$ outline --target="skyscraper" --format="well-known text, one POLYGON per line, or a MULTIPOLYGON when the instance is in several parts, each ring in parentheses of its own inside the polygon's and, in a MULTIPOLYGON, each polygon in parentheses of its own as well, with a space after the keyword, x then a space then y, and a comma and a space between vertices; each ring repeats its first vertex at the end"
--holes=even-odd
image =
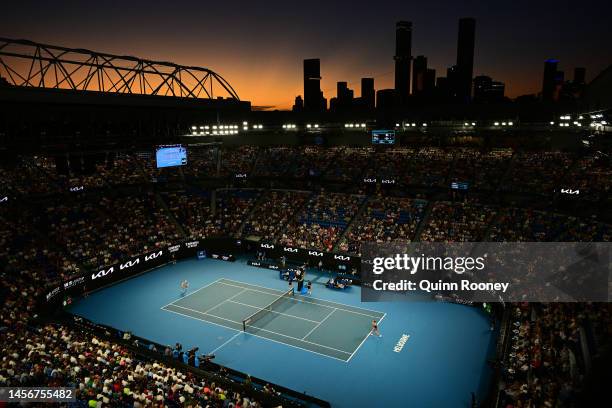
POLYGON ((321 78, 320 73, 320 59, 304 59, 304 110, 311 112, 320 112, 322 109, 323 101, 323 96, 320 87, 320 82, 321 78))
POLYGON ((475 34, 475 19, 471 18, 460 18, 459 23, 457 53, 457 76, 455 84, 456 87, 454 96, 461 102, 469 102, 471 96, 473 69, 475 34))
POLYGON ((425 81, 425 86, 424 91, 426 95, 431 96, 436 86, 436 71, 437 70, 428 68, 426 72, 425 81))
POLYGON ((494 103, 504 101, 505 84, 497 81, 493 81, 491 77, 483 75, 474 77, 474 86, 473 101, 476 103, 494 103))
POLYGON ((394 58, 395 62, 395 90, 401 104, 406 102, 410 93, 411 61, 411 46, 412 24, 411 22, 403 21, 396 22, 396 50, 394 58))
POLYGON ((586 69, 583 67, 576 67, 574 70, 574 77, 573 81, 575 85, 583 85, 585 84, 586 74, 586 69))
POLYGON ((337 83, 337 95, 335 105, 335 110, 340 111, 347 110, 351 108, 353 103, 353 90, 349 89, 347 82, 341 81, 337 83))
POLYGON ((558 60, 554 59, 549 59, 545 61, 544 69, 544 73, 542 85, 542 101, 547 102, 552 102, 555 96, 556 84, 557 70, 558 60))
POLYGON ((374 82, 374 78, 361 78, 361 99, 362 105, 366 110, 370 111, 374 109, 375 105, 375 97, 374 82))
POLYGON ((412 95, 421 95, 424 93, 426 86, 427 64, 427 57, 420 55, 415 58, 413 62, 412 95))

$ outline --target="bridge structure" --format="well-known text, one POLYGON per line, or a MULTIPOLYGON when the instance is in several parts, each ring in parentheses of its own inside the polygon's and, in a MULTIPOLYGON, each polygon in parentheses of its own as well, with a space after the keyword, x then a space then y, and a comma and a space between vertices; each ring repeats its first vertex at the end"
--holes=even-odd
POLYGON ((0 80, 4 86, 28 87, 100 92, 105 93, 165 96, 182 98, 205 99, 224 98, 236 101, 240 101, 237 93, 227 80, 217 73, 207 68, 181 65, 169 62, 154 61, 131 56, 122 56, 82 49, 77 49, 39 43, 27 40, 0 38, 0 80))

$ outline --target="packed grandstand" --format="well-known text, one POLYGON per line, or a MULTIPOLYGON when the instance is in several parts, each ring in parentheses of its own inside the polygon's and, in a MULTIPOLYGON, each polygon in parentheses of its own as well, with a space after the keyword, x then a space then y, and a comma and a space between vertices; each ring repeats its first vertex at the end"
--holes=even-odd
MULTIPOLYGON (((87 166, 50 155, 23 155, 3 161, 0 167, 0 255, 2 274, 2 338, 3 356, 0 368, 0 385, 75 386, 80 406, 182 406, 250 407, 299 404, 268 384, 238 377, 219 366, 205 370, 193 370, 191 356, 184 365, 175 358, 178 350, 134 342, 129 335, 95 331, 91 328, 41 318, 40 306, 48 288, 74 277, 183 240, 225 237, 358 256, 362 242, 421 241, 452 242, 487 241, 611 241, 612 225, 601 209, 609 205, 612 170, 609 156, 588 152, 428 147, 377 149, 369 147, 225 147, 213 145, 189 148, 189 165, 157 170, 149 150, 95 152, 87 166), (588 206, 596 211, 568 211, 563 197, 560 191, 571 178, 573 189, 580 189, 582 207, 588 206), (450 189, 452 182, 468 183, 467 192, 450 189)), ((500 346, 498 407, 572 406, 583 387, 585 369, 579 351, 586 339, 578 334, 586 326, 597 343, 610 336, 610 311, 606 304, 512 304, 510 308, 505 344, 500 346)))

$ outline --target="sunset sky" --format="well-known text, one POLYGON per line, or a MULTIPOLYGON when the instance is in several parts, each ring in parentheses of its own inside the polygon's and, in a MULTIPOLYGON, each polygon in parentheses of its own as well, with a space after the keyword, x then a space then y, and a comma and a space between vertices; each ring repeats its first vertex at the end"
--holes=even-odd
POLYGON ((486 74, 506 83, 506 94, 511 97, 540 91, 544 59, 553 57, 560 60, 560 67, 570 79, 575 66, 585 66, 588 81, 612 63, 612 26, 609 21, 611 5, 589 0, 577 2, 525 0, 506 1, 406 0, 297 2, 281 1, 225 1, 221 2, 193 1, 25 1, 3 3, 0 15, 0 37, 26 39, 46 43, 207 67, 217 72, 229 81, 243 100, 249 100, 256 106, 273 106, 280 109, 290 108, 296 95, 302 94, 302 59, 321 58, 322 88, 327 98, 335 96, 335 82, 345 79, 359 96, 359 79, 366 76, 374 77, 376 90, 393 86, 394 25, 397 20, 413 21, 413 56, 424 54, 439 76, 445 75, 446 68, 455 63, 458 18, 476 17, 476 42, 474 75, 486 74))

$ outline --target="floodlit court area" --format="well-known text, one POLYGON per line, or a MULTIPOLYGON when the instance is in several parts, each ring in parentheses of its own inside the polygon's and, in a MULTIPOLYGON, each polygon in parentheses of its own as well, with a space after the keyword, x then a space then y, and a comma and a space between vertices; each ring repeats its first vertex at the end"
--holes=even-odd
POLYGON ((335 407, 370 406, 375 407, 408 405, 418 407, 469 407, 471 392, 483 397, 488 390, 491 371, 486 360, 494 354, 495 334, 490 331, 488 317, 477 308, 455 304, 431 302, 384 302, 362 303, 358 285, 341 292, 324 287, 329 275, 308 270, 306 279, 313 282, 313 295, 284 295, 289 288, 276 271, 248 266, 244 260, 233 262, 193 259, 162 267, 95 292, 71 305, 70 312, 162 344, 182 343, 184 348, 199 347, 199 353, 215 353, 215 362, 286 387, 327 400, 335 407), (372 318, 380 321, 381 338, 369 335, 372 318), (185 295, 181 296, 180 281, 187 279, 191 287, 185 295))
POLYGON ((307 296, 295 295, 281 291, 227 279, 220 279, 199 289, 188 295, 163 307, 167 311, 225 327, 238 331, 242 330, 249 334, 340 360, 349 361, 369 335, 372 320, 381 321, 384 317, 384 313, 323 300, 307 296))

